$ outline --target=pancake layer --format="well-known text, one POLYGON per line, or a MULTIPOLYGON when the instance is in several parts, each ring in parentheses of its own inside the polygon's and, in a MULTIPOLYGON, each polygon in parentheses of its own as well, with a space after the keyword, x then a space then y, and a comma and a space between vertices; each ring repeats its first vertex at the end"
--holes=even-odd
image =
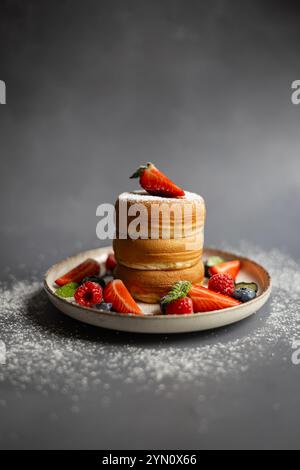
POLYGON ((119 264, 116 268, 114 274, 115 277, 122 280, 135 299, 147 303, 158 303, 161 297, 167 293, 173 284, 180 280, 186 280, 195 283, 202 283, 204 276, 204 267, 202 262, 200 259, 198 263, 191 267, 183 269, 171 270, 163 271, 165 270, 148 271, 128 268, 119 264))

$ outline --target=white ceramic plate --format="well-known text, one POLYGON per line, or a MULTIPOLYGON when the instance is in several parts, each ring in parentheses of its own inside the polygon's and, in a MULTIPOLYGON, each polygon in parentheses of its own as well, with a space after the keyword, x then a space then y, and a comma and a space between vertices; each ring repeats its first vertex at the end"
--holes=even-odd
POLYGON ((241 260, 241 269, 237 281, 253 281, 259 285, 258 296, 252 301, 230 308, 204 313, 199 313, 188 315, 181 315, 167 316, 156 314, 159 310, 157 305, 151 306, 144 304, 139 304, 146 316, 112 313, 90 308, 86 308, 59 297, 54 294, 56 287, 53 281, 89 257, 93 258, 104 264, 108 254, 112 252, 112 247, 107 247, 83 252, 62 261, 51 267, 45 275, 44 288, 52 303, 63 313, 77 320, 94 326, 123 331, 141 333, 154 333, 159 334, 192 332, 217 328, 237 322, 246 318, 258 311, 267 301, 271 292, 271 281, 270 276, 264 268, 255 262, 245 258, 238 257, 234 254, 212 249, 204 249, 204 259, 212 255, 220 256, 226 260, 231 260, 237 258, 241 260))

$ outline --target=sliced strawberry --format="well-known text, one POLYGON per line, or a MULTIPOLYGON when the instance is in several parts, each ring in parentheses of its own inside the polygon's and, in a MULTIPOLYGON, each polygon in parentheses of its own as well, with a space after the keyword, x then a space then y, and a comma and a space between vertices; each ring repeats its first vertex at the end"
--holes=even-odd
POLYGON ((168 197, 172 198, 181 197, 185 195, 184 191, 176 185, 160 171, 151 163, 147 163, 147 165, 140 166, 138 170, 130 178, 140 178, 140 185, 150 194, 155 196, 168 197))
POLYGON ((232 260, 234 261, 230 261, 219 264, 213 266, 208 269, 210 276, 213 276, 214 274, 225 273, 231 275, 233 279, 237 279, 236 278, 240 270, 240 261, 238 260, 232 260))
POLYGON ((104 290, 104 299, 106 303, 112 303, 112 309, 120 313, 129 313, 142 314, 141 310, 122 281, 120 280, 111 280, 106 286, 104 290))
POLYGON ((108 255, 105 265, 106 269, 106 272, 112 272, 115 268, 117 264, 114 254, 109 254, 111 255, 108 255))
POLYGON ((98 262, 92 259, 87 259, 76 267, 55 281, 56 284, 60 286, 73 282, 79 283, 83 278, 99 274, 100 266, 98 262))
POLYGON ((192 314, 193 312, 193 303, 192 299, 188 297, 184 297, 176 300, 167 304, 166 307, 165 313, 168 315, 178 314, 192 314))
POLYGON ((192 299, 195 312, 206 312, 223 309, 236 306, 240 304, 240 302, 234 299, 229 297, 222 294, 217 293, 199 285, 193 285, 189 292, 188 296, 192 299))

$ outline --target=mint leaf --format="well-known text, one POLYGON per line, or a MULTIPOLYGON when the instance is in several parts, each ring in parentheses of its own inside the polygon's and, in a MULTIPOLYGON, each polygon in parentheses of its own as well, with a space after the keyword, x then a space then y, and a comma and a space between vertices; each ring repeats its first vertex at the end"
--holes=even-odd
POLYGON ((256 292, 257 294, 258 290, 258 285, 254 282, 240 282, 235 284, 235 289, 250 289, 256 292))
POLYGON ((178 282, 174 284, 168 294, 161 299, 161 303, 166 304, 170 303, 178 299, 186 297, 192 286, 191 282, 187 281, 178 281, 178 282))
POLYGON ((66 298, 73 297, 79 285, 80 284, 76 283, 72 282, 60 287, 55 291, 56 295, 61 296, 59 297, 66 298))
POLYGON ((224 263, 225 261, 224 259, 218 256, 212 256, 210 257, 209 257, 206 263, 207 268, 208 267, 212 267, 219 264, 224 263))

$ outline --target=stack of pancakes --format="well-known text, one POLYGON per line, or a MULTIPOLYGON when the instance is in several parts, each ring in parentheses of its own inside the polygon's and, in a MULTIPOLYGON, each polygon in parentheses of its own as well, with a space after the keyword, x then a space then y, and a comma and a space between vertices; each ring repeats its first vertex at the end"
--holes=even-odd
POLYGON ((186 280, 199 283, 203 281, 204 275, 204 268, 202 259, 205 213, 205 204, 203 198, 197 194, 186 192, 183 198, 168 198, 149 195, 146 191, 141 191, 122 193, 116 203, 116 236, 113 243, 117 264, 114 276, 123 281, 135 299, 148 303, 157 303, 162 296, 166 294, 174 283, 180 280, 186 280))

